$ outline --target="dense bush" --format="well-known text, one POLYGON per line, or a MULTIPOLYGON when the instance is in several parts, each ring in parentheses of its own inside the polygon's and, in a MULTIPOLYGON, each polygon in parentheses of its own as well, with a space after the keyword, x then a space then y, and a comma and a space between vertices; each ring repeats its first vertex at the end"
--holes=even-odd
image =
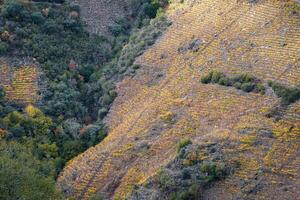
POLYGON ((15 142, 8 142, 0 141, 0 199, 12 200, 19 199, 30 199, 34 200, 45 199, 63 199, 55 187, 55 183, 51 175, 51 168, 53 169, 52 165, 55 165, 55 161, 43 161, 36 159, 29 149, 15 142))
POLYGON ((163 170, 161 170, 158 174, 158 186, 163 190, 170 190, 175 186, 175 182, 174 178, 165 171, 163 170))
POLYGON ((199 185, 195 184, 196 185, 193 185, 186 190, 181 192, 172 194, 170 198, 168 199, 173 200, 197 200, 201 199, 202 191, 201 187, 199 185))
POLYGON ((134 65, 134 61, 136 57, 140 56, 146 49, 153 45, 156 40, 162 33, 170 24, 163 15, 159 17, 151 20, 149 25, 136 30, 130 37, 128 43, 120 52, 118 58, 107 64, 105 68, 105 72, 106 76, 111 77, 115 77, 119 78, 124 75, 131 75, 135 73, 136 69, 134 65))
POLYGON ((4 55, 6 52, 7 54, 8 48, 9 47, 7 43, 3 42, 0 41, 0 55, 4 55))
POLYGON ((232 86, 236 88, 236 89, 240 89, 246 92, 259 92, 263 94, 264 94, 265 90, 265 88, 261 82, 261 81, 254 77, 254 76, 247 74, 242 74, 230 77, 228 77, 224 74, 218 71, 212 71, 207 75, 202 77, 201 79, 201 83, 206 84, 212 83, 221 85, 226 86, 232 86))
POLYGON ((175 159, 159 170, 157 174, 151 178, 144 184, 135 188, 132 199, 139 199, 142 197, 145 199, 156 198, 154 199, 184 200, 197 200, 202 199, 202 196, 204 188, 208 187, 214 182, 224 178, 233 172, 234 168, 239 166, 228 165, 226 158, 223 155, 222 145, 215 143, 208 143, 199 145, 191 144, 191 141, 187 139, 183 139, 178 145, 181 150, 185 149, 183 155, 178 154, 175 159), (153 190, 153 194, 147 192, 153 190))
POLYGON ((0 88, 0 102, 4 100, 5 95, 5 91, 3 87, 1 85, 0 88))
POLYGON ((0 120, 0 124, 1 128, 8 130, 10 134, 9 133, 8 138, 20 138, 24 136, 31 137, 43 136, 47 135, 50 131, 50 127, 52 126, 52 122, 51 118, 45 116, 39 109, 35 108, 33 109, 36 109, 39 114, 33 115, 29 113, 30 112, 26 110, 26 115, 21 114, 20 112, 16 111, 10 113, 4 118, 0 120))
POLYGON ((278 83, 274 82, 270 81, 272 82, 269 82, 269 86, 272 87, 273 90, 276 95, 281 98, 281 103, 284 105, 288 105, 295 102, 300 99, 300 88, 294 87, 289 87, 285 85, 278 83))
POLYGON ((157 15, 160 11, 160 9, 164 7, 168 4, 168 0, 130 0, 129 3, 131 14, 132 17, 137 17, 137 22, 141 24, 143 19, 144 21, 146 17, 153 18, 157 16, 157 15))
POLYGON ((224 165, 217 165, 216 163, 212 162, 203 162, 200 167, 201 172, 207 175, 204 178, 205 182, 210 182, 223 178, 227 173, 224 165))
POLYGON ((190 139, 183 139, 180 141, 179 142, 177 145, 177 151, 178 153, 184 148, 193 143, 191 141, 190 139))

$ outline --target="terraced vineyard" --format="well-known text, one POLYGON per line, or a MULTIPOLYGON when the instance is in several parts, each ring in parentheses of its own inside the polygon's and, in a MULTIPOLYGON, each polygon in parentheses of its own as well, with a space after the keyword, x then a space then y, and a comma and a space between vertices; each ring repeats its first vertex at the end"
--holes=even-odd
POLYGON ((11 67, 4 63, 0 63, 0 85, 2 85, 3 86, 6 93, 6 98, 10 101, 11 101, 24 104, 33 103, 37 100, 38 96, 37 97, 38 85, 38 69, 34 66, 26 66, 18 68, 15 69, 11 67))
POLYGON ((232 75, 246 72, 255 76, 266 84, 270 80, 276 81, 295 86, 300 86, 300 68, 299 64, 300 46, 300 18, 287 13, 282 3, 278 1, 264 1, 254 4, 229 0, 203 0, 190 6, 186 4, 173 4, 169 9, 169 16, 173 23, 156 44, 135 62, 142 67, 134 78, 128 78, 118 85, 118 95, 107 119, 110 129, 108 137, 102 142, 69 162, 58 179, 58 184, 68 197, 79 199, 88 199, 96 193, 101 193, 105 198, 124 199, 130 196, 136 185, 143 184, 176 156, 176 144, 183 138, 191 138, 193 143, 220 142, 234 143, 238 148, 224 147, 224 151, 234 153, 228 159, 232 162, 239 160, 241 166, 237 172, 204 192, 204 199, 229 199, 238 198, 261 199, 297 199, 300 195, 299 175, 300 117, 299 102, 290 105, 279 120, 267 117, 267 113, 277 105, 279 100, 269 89, 265 95, 244 92, 223 86, 200 84, 200 78, 214 69, 228 75, 232 75), (183 48, 188 46, 193 48, 183 48))

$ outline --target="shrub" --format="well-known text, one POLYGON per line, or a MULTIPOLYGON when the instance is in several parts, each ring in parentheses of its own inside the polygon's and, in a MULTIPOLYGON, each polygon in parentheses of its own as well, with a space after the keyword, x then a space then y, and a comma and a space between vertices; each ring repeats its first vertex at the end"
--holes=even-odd
POLYGON ((146 3, 145 3, 143 7, 143 10, 145 14, 151 18, 154 18, 156 15, 157 10, 156 9, 152 4, 146 3))
POLYGON ((159 188, 160 188, 164 191, 165 191, 169 190, 175 186, 175 181, 169 174, 168 175, 166 171, 162 170, 158 173, 158 184, 159 188))
POLYGON ((211 72, 207 75, 201 78, 201 82, 205 84, 212 83, 218 83, 220 79, 225 78, 225 75, 222 73, 218 71, 213 71, 211 72))
POLYGON ((242 74, 231 77, 226 77, 223 73, 216 71, 212 71, 207 75, 201 78, 201 82, 204 84, 212 83, 216 83, 220 85, 227 86, 232 86, 236 88, 236 89, 240 89, 246 92, 252 92, 250 91, 259 92, 263 94, 264 94, 265 90, 265 88, 261 82, 261 81, 257 79, 253 76, 248 74, 242 74))
POLYGON ((271 86, 274 92, 278 97, 282 98, 281 103, 284 105, 288 105, 295 102, 300 99, 300 88, 293 87, 289 87, 285 85, 278 83, 273 82, 269 82, 269 86, 271 86))
POLYGON ((102 101, 102 102, 104 105, 108 105, 112 103, 113 99, 109 94, 104 94, 102 101))
POLYGON ((112 35, 117 36, 121 34, 123 30, 122 26, 118 24, 116 24, 112 26, 109 26, 109 30, 112 35))
POLYGON ((102 108, 98 110, 98 119, 103 119, 106 115, 108 112, 109 111, 105 108, 102 108))
POLYGON ((181 173, 183 179, 190 179, 191 177, 191 173, 189 169, 185 168, 184 168, 181 173))
POLYGON ((250 92, 254 90, 255 86, 255 84, 250 82, 244 82, 246 83, 242 83, 241 86, 241 90, 243 90, 245 92, 250 92))
POLYGON ((218 83, 220 79, 225 77, 226 76, 222 73, 218 71, 213 71, 211 77, 211 82, 214 83, 218 83))
POLYGON ((74 3, 73 2, 70 6, 70 10, 73 11, 78 12, 76 13, 80 13, 80 6, 78 4, 74 3))
POLYGON ((211 82, 212 74, 213 73, 209 73, 207 76, 203 76, 201 79, 201 83, 206 84, 210 83, 211 82))
POLYGON ((3 42, 0 41, 0 55, 3 55, 7 53, 9 47, 7 43, 3 42))
POLYGON ((48 20, 48 21, 44 23, 46 24, 43 24, 42 28, 45 33, 52 34, 63 31, 63 27, 59 24, 58 24, 53 20, 48 20))
POLYGON ((17 27, 15 31, 15 32, 17 36, 22 38, 30 36, 29 35, 29 33, 28 33, 26 28, 21 28, 17 27))
MULTIPOLYGON (((135 70, 131 70, 134 64, 134 61, 136 57, 142 55, 143 52, 151 45, 155 42, 155 41, 161 34, 170 24, 164 17, 160 17, 162 18, 156 18, 151 20, 149 24, 149 25, 137 30, 135 33, 133 33, 129 39, 128 43, 121 51, 116 64, 111 65, 113 66, 117 66, 118 74, 122 75, 127 73, 128 74, 133 71, 135 70)), ((114 72, 108 64, 107 68, 110 67, 107 71, 111 73, 111 76, 116 76, 114 72)))
POLYGON ((240 82, 236 82, 233 84, 233 88, 234 87, 237 89, 241 89, 242 84, 240 82))
POLYGON ((265 90, 266 90, 265 86, 261 83, 257 83, 259 84, 256 84, 255 90, 258 92, 262 93, 260 94, 265 94, 265 90))
POLYGON ((45 19, 41 12, 35 12, 31 14, 31 18, 33 22, 39 24, 44 22, 45 20, 45 19))
POLYGON ((194 184, 186 188, 182 191, 175 193, 173 192, 168 199, 171 200, 198 200, 203 198, 201 196, 202 192, 202 188, 201 186, 197 184, 194 184))
POLYGON ((213 175, 216 174, 216 165, 215 163, 207 162, 203 162, 203 163, 200 168, 201 172, 209 175, 213 175))
POLYGON ((43 114, 40 110, 32 105, 28 105, 25 109, 26 112, 29 117, 34 118, 40 116, 44 115, 43 114))
POLYGON ((187 139, 182 139, 177 145, 177 152, 179 153, 181 150, 182 149, 186 147, 191 144, 192 144, 192 141, 190 139, 186 138, 187 139))
POLYGON ((225 77, 221 78, 220 77, 218 84, 225 86, 231 86, 231 80, 229 78, 225 77))
POLYGON ((64 132, 69 135, 75 138, 78 138, 79 134, 79 131, 82 127, 82 125, 78 123, 76 119, 70 119, 66 120, 63 124, 64 132))
POLYGON ((210 162, 207 161, 203 162, 200 168, 200 171, 205 174, 204 180, 206 181, 204 182, 209 182, 223 178, 226 174, 227 174, 225 165, 221 165, 221 164, 218 165, 214 162, 210 162))
POLYGON ((237 75, 232 78, 233 81, 236 82, 244 83, 253 82, 255 79, 255 77, 251 75, 247 74, 239 74, 241 75, 237 75))
POLYGON ((12 1, 5 5, 5 7, 3 11, 3 16, 10 19, 19 19, 21 12, 24 7, 23 6, 20 2, 14 1, 12 1))
POLYGON ((1 85, 0 88, 0 102, 4 99, 5 95, 5 91, 3 87, 1 85))

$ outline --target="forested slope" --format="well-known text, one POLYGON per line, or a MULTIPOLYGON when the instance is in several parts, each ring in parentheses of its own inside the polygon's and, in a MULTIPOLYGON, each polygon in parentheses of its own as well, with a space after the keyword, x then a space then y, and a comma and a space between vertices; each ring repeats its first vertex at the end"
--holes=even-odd
POLYGON ((136 64, 141 66, 134 78, 127 78, 117 85, 117 96, 106 120, 110 131, 104 141, 70 161, 58 178, 58 185, 67 196, 77 199, 88 199, 94 196, 106 199, 263 199, 297 199, 299 195, 299 154, 300 118, 299 85, 300 20, 298 6, 292 1, 261 1, 204 0, 170 4, 168 11, 172 24, 154 46, 136 60, 136 64))

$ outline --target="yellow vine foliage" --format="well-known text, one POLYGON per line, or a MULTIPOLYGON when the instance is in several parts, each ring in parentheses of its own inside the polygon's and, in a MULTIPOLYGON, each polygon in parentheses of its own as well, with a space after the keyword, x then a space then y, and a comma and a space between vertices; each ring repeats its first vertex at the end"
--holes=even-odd
POLYGON ((25 104, 35 103, 38 99, 37 90, 38 92, 38 71, 37 67, 33 66, 26 66, 20 67, 14 70, 14 69, 9 66, 5 63, 0 61, 0 84, 4 87, 6 94, 6 98, 10 101, 25 104))

